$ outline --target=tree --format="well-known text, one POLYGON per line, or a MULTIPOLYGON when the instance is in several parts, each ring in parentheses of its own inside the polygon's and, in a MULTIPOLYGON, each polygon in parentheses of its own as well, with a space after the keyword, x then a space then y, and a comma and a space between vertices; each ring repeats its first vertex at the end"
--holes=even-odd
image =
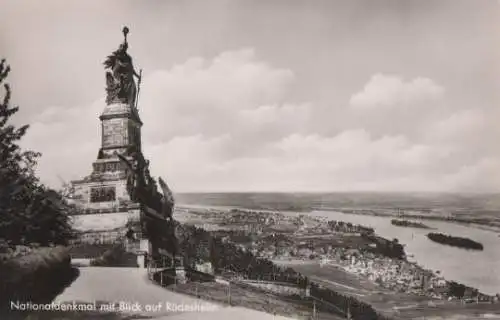
POLYGON ((5 81, 10 71, 10 67, 6 65, 4 58, 0 62, 0 87, 3 83, 3 92, 0 91, 0 238, 12 245, 24 245, 36 242, 42 245, 59 244, 66 244, 72 234, 72 230, 68 222, 68 214, 71 209, 65 202, 61 195, 40 183, 34 172, 40 153, 28 150, 22 150, 19 143, 29 127, 27 124, 18 128, 10 123, 12 117, 20 108, 10 106, 11 88, 5 81))

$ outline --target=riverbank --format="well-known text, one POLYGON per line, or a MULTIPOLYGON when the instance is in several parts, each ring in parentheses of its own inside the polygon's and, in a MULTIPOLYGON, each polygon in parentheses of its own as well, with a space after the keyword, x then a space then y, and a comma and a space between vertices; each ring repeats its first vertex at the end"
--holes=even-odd
MULTIPOLYGON (((239 209, 272 213, 273 212, 279 212, 283 214, 306 214, 317 211, 333 212, 363 216, 386 217, 400 218, 401 216, 399 210, 367 209, 352 209, 329 207, 313 207, 308 210, 299 211, 283 210, 275 210, 262 208, 257 208, 238 206, 218 206, 187 204, 180 204, 177 209, 201 209, 224 210, 239 209)), ((413 214, 404 213, 405 219, 436 221, 451 223, 458 225, 464 226, 497 233, 500 237, 500 220, 495 220, 491 218, 472 218, 452 216, 445 216, 441 213, 413 214)))
POLYGON ((358 253, 347 255, 345 260, 339 262, 344 270, 367 278, 371 281, 382 287, 392 291, 421 296, 425 296, 429 298, 443 300, 462 300, 467 301, 472 300, 480 302, 494 302, 497 298, 481 293, 476 289, 446 279, 439 274, 424 268, 416 263, 405 260, 391 259, 390 258, 377 256, 368 252, 358 252, 358 253))
MULTIPOLYGON (((447 280, 440 274, 424 268, 416 263, 403 259, 396 259, 383 256, 368 251, 340 248, 335 248, 331 254, 320 261, 310 260, 274 260, 277 264, 295 267, 302 265, 318 264, 322 267, 330 266, 367 280, 377 286, 379 290, 386 289, 390 292, 399 293, 439 300, 462 300, 467 301, 472 300, 480 302, 495 302, 495 297, 481 293, 476 289, 451 281, 447 280)), ((336 279, 336 285, 351 288, 358 286, 351 281, 346 281, 345 275, 336 279)), ((359 292, 368 290, 363 286, 363 290, 359 289, 355 295, 359 295, 359 292)))
MULTIPOLYGON (((391 225, 390 217, 350 214, 332 211, 316 211, 305 214, 301 212, 279 212, 268 210, 262 210, 240 209, 249 212, 266 213, 276 217, 283 215, 293 217, 297 219, 302 216, 310 220, 319 218, 323 224, 330 220, 344 221, 354 224, 359 224, 373 228, 377 234, 387 239, 397 238, 401 244, 405 244, 405 250, 411 261, 416 261, 425 269, 433 270, 445 278, 478 289, 486 294, 494 295, 500 291, 500 279, 497 275, 495 266, 500 265, 500 252, 494 249, 500 245, 500 239, 495 233, 453 223, 438 221, 431 221, 427 224, 432 228, 448 234, 459 234, 476 239, 485 245, 485 251, 468 251, 435 243, 426 238, 427 230, 403 228, 391 225), (465 265, 462 261, 468 261, 465 265)), ((185 206, 177 214, 180 220, 192 207, 192 213, 199 210, 209 212, 210 217, 224 217, 217 212, 228 212, 236 207, 226 207, 220 206, 216 207, 202 206, 185 206)))
MULTIPOLYGON (((439 314, 455 316, 464 313, 469 319, 490 309, 500 315, 500 303, 490 304, 491 298, 480 294, 475 290, 453 281, 447 281, 445 276, 435 269, 421 266, 415 262, 398 259, 383 258, 378 254, 372 254, 368 251, 377 247, 369 241, 370 234, 363 234, 362 230, 373 228, 378 236, 380 228, 384 239, 392 239, 396 238, 386 233, 385 227, 407 236, 415 232, 415 239, 427 245, 433 243, 425 238, 426 230, 413 230, 392 226, 388 218, 360 216, 328 212, 315 212, 308 214, 300 212, 283 213, 270 210, 253 210, 233 208, 210 208, 197 206, 194 210, 187 209, 178 211, 176 215, 183 215, 186 220, 194 219, 196 225, 203 228, 208 226, 217 228, 221 221, 225 228, 237 228, 233 231, 215 231, 222 237, 234 240, 237 246, 273 261, 279 265, 289 266, 314 282, 339 294, 359 299, 387 315, 393 315, 395 319, 414 319, 420 317, 436 315, 436 306, 440 306, 439 314), (474 308, 464 310, 467 301, 474 301, 474 308), (358 225, 369 226, 363 229, 358 225)), ((447 254, 447 250, 430 250, 442 257, 447 254)), ((471 264, 463 264, 471 275, 471 264)), ((389 244, 399 242, 390 240, 389 244)), ((405 244, 407 240, 400 242, 405 244)))
MULTIPOLYGON (((438 221, 447 222, 474 228, 495 232, 500 234, 500 223, 490 218, 456 217, 458 216, 444 216, 433 213, 425 214, 411 214, 405 213, 404 215, 405 219, 423 220, 432 221, 438 221)), ((331 208, 321 208, 322 211, 335 211, 347 214, 364 215, 368 216, 391 217, 397 218, 402 217, 398 211, 388 210, 369 210, 363 209, 357 210, 353 209, 331 208)))
POLYGON ((481 303, 464 303, 458 300, 441 300, 408 293, 398 293, 377 285, 370 281, 366 277, 346 271, 341 265, 336 265, 335 262, 326 264, 312 261, 300 261, 296 264, 292 261, 275 260, 277 264, 293 268, 313 281, 342 294, 352 296, 371 305, 377 310, 381 311, 392 319, 465 319, 500 319, 500 304, 481 303))

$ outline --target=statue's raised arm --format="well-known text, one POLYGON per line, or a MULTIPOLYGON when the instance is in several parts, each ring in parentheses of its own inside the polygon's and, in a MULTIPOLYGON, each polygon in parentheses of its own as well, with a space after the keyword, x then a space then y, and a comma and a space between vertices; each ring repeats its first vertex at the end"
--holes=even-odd
MULTIPOLYGON (((127 36, 129 32, 129 28, 125 26, 122 31, 124 35, 124 44, 126 44, 126 48, 128 48, 127 36)), ((132 67, 133 74, 139 79, 141 78, 141 75, 138 73, 136 71, 133 66, 132 60, 129 55, 130 61, 130 63, 132 67)))

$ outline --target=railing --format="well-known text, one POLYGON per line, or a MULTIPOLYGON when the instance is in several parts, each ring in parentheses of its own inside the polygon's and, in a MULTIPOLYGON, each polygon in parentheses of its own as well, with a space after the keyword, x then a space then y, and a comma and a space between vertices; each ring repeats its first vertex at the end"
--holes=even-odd
POLYGON ((305 278, 303 278, 291 275, 285 275, 277 273, 273 273, 250 275, 245 273, 241 273, 237 272, 227 269, 223 269, 222 274, 226 275, 226 277, 233 279, 252 280, 256 281, 279 282, 305 287, 306 283, 305 282, 305 278))
POLYGON ((274 281, 270 280, 262 280, 246 279, 242 279, 238 280, 234 279, 233 281, 237 281, 249 284, 273 284, 278 286, 289 287, 297 288, 303 290, 305 289, 295 284, 287 282, 274 281))
MULTIPOLYGON (((190 285, 179 287, 179 282, 176 276, 164 272, 170 268, 166 265, 157 265, 148 268, 149 279, 171 291, 192 295, 202 299, 232 305, 245 305, 244 298, 234 294, 237 292, 246 294, 259 293, 267 297, 271 300, 290 302, 297 308, 299 305, 308 308, 302 315, 308 319, 320 319, 325 318, 330 319, 329 314, 336 314, 342 317, 346 317, 350 316, 351 306, 351 302, 356 302, 349 299, 345 300, 346 305, 339 306, 333 303, 311 294, 310 290, 303 288, 303 294, 294 294, 285 288, 284 291, 273 289, 258 287, 248 283, 248 280, 242 280, 242 277, 227 277, 219 276, 215 277, 215 282, 219 283, 226 286, 226 290, 222 293, 214 289, 213 280, 211 283, 197 282, 192 282, 190 285)), ((278 286, 282 285, 290 287, 290 283, 284 283, 274 282, 278 286)), ((389 319, 384 316, 377 313, 377 319, 389 319)), ((274 283, 271 281, 267 281, 267 283, 274 283)), ((297 289, 302 289, 298 285, 297 289)), ((269 312, 273 310, 265 310, 269 312)), ((266 283, 266 281, 261 282, 266 283)))
MULTIPOLYGON (((270 299, 297 303, 297 298, 282 296, 284 295, 277 295, 271 291, 255 287, 245 283, 229 279, 225 279, 222 285, 226 285, 226 287, 222 292, 215 290, 214 292, 214 282, 222 283, 214 277, 215 281, 207 282, 192 282, 188 285, 179 287, 180 283, 176 277, 163 272, 154 272, 155 270, 160 271, 160 268, 150 268, 149 277, 150 280, 155 282, 168 290, 184 294, 188 294, 204 300, 226 304, 232 306, 244 304, 246 299, 244 296, 235 295, 235 291, 247 290, 251 287, 251 292, 257 292, 268 298, 262 300, 262 304, 269 304, 270 299)), ((306 307, 310 304, 309 308, 310 310, 306 312, 305 319, 311 319, 312 303, 305 300, 300 305, 306 307)), ((161 269, 165 272, 166 269, 161 269)), ((272 310, 266 310, 269 312, 272 310)))

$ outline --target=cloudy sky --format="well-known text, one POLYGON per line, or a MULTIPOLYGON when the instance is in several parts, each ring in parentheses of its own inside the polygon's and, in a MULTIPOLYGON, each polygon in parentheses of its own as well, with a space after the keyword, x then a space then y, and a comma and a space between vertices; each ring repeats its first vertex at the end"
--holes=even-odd
POLYGON ((98 116, 104 107, 105 82, 102 60, 122 42, 122 25, 130 26, 129 49, 137 69, 142 68, 144 76, 139 106, 142 119, 144 152, 151 161, 153 175, 164 177, 176 192, 203 191, 500 191, 499 107, 500 103, 500 5, 498 1, 444 0, 284 1, 274 0, 132 1, 2 0, 0 14, 0 55, 7 58, 12 68, 10 79, 14 102, 22 108, 15 122, 32 124, 23 144, 44 154, 37 169, 42 180, 52 186, 89 174, 100 144, 100 128, 98 116))

